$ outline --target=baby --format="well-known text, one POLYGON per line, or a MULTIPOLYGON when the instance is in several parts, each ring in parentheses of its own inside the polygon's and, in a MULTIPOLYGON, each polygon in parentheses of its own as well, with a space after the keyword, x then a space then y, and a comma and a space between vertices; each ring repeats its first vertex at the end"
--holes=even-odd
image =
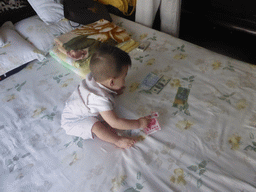
POLYGON ((140 118, 135 120, 131 120, 118 117, 114 110, 114 97, 122 93, 125 86, 125 79, 127 75, 128 69, 131 65, 131 61, 130 57, 127 53, 116 47, 104 44, 102 44, 96 52, 92 56, 90 62, 90 69, 91 71, 76 89, 67 101, 62 116, 61 124, 67 134, 77 136, 86 139, 94 138, 94 134, 101 140, 114 144, 118 147, 123 148, 129 148, 137 141, 131 138, 117 135, 115 132, 105 126, 103 122, 101 122, 101 117, 109 125, 113 128, 121 130, 129 130, 141 128, 146 128, 150 121, 150 116, 140 118))

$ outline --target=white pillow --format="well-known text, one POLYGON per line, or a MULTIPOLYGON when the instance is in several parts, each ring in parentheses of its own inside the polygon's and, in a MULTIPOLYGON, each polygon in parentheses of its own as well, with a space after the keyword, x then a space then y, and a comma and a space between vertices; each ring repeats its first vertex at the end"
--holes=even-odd
POLYGON ((5 44, 5 42, 2 36, 0 36, 0 47, 3 47, 5 44))
POLYGON ((4 23, 0 29, 0 36, 4 38, 5 39, 7 44, 4 46, 0 48, 0 75, 2 75, 20 66, 33 60, 37 59, 41 62, 45 57, 39 50, 27 41, 20 36, 16 31, 12 22, 9 21, 4 23))
POLYGON ((59 21, 64 18, 64 13, 63 6, 60 2, 62 1, 60 0, 28 0, 28 1, 35 11, 40 18, 47 24, 55 23, 59 21))
POLYGON ((39 17, 40 16, 36 15, 23 20, 22 20, 18 22, 14 25, 16 29, 24 38, 30 42, 37 48, 43 52, 45 54, 47 54, 52 47, 53 47, 54 39, 58 36, 68 32, 72 30, 73 29, 69 23, 67 19, 63 19, 60 21, 56 23, 50 25, 46 25, 39 17))
POLYGON ((2 46, 6 45, 6 42, 3 36, 3 35, 0 34, 0 47, 4 47, 2 46))

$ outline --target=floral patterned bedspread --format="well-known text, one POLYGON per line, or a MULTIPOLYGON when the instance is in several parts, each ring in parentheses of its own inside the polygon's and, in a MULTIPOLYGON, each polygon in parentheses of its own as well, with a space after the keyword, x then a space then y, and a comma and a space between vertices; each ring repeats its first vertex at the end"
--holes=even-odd
POLYGON ((136 118, 149 114, 153 111, 158 112, 159 116, 158 120, 162 130, 147 136, 141 131, 127 131, 122 134, 141 136, 139 141, 133 148, 122 150, 115 147, 98 139, 92 140, 83 140, 77 137, 68 136, 60 126, 60 117, 66 100, 81 80, 79 76, 65 68, 49 56, 43 62, 33 61, 24 69, 18 73, 0 82, 0 191, 52 192, 79 191, 105 192, 109 191, 126 192, 207 191, 236 191, 253 192, 256 188, 256 67, 252 65, 217 54, 189 43, 116 16, 112 16, 114 23, 126 29, 134 39, 142 41, 146 40, 150 42, 149 48, 143 52, 134 50, 130 53, 133 63, 126 80, 127 87, 124 93, 117 100, 118 106, 116 110, 119 115, 129 118, 136 118), (150 73, 166 77, 169 82, 159 91, 143 91, 141 84, 145 76, 150 73))

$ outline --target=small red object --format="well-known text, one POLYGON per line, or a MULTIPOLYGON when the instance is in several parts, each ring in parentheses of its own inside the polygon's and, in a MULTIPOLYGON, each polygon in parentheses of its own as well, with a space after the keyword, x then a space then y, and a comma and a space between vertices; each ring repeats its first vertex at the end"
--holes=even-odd
POLYGON ((151 114, 151 119, 152 117, 151 121, 147 127, 148 128, 144 128, 144 131, 146 135, 148 135, 156 132, 160 130, 161 130, 161 128, 157 119, 156 118, 158 117, 158 113, 156 112, 155 112, 151 114))

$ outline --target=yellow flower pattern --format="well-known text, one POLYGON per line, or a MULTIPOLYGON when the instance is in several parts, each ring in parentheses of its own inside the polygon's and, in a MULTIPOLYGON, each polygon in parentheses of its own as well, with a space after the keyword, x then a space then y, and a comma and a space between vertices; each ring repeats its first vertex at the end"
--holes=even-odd
POLYGON ((127 175, 122 175, 113 179, 112 180, 112 188, 110 190, 111 192, 115 192, 119 191, 120 188, 122 184, 125 180, 126 178, 127 180, 127 175))
POLYGON ((237 86, 236 82, 232 81, 233 80, 228 80, 226 83, 226 85, 230 88, 236 88, 237 86))
POLYGON ((2 101, 9 102, 13 100, 17 98, 16 97, 15 94, 10 94, 12 95, 8 95, 2 99, 4 100, 2 101))
POLYGON ((246 99, 240 99, 236 104, 236 108, 239 110, 245 109, 247 106, 248 105, 246 99))
POLYGON ((221 62, 217 61, 212 64, 213 70, 218 70, 221 66, 221 62))
POLYGON ((191 121, 189 120, 184 120, 182 121, 178 121, 178 124, 177 122, 176 127, 183 131, 183 130, 187 130, 192 128, 191 127, 195 124, 191 121))
POLYGON ((178 168, 174 170, 174 174, 170 179, 171 182, 175 184, 182 185, 186 185, 187 183, 185 179, 184 178, 184 173, 183 169, 179 168, 178 168))
POLYGON ((171 86, 176 88, 181 87, 180 80, 178 79, 174 79, 170 81, 170 84, 171 86))
POLYGON ((39 108, 35 110, 34 111, 32 117, 34 118, 38 116, 44 111, 47 109, 44 107, 40 107, 42 108, 39 108))
POLYGON ((155 59, 153 58, 149 60, 145 63, 146 66, 150 66, 154 64, 155 63, 155 59))
POLYGON ((139 87, 140 83, 136 82, 133 82, 129 87, 129 92, 133 92, 137 90, 139 87))
POLYGON ((215 61, 212 65, 212 69, 215 70, 219 69, 221 66, 221 62, 217 61, 215 61))
POLYGON ((240 136, 237 134, 233 134, 233 135, 229 137, 228 141, 231 146, 231 149, 234 150, 238 150, 240 148, 241 142, 241 136, 240 136))
POLYGON ((180 53, 181 54, 176 54, 174 57, 174 59, 178 60, 182 60, 187 58, 188 55, 180 53))
POLYGON ((146 39, 145 38, 149 35, 145 33, 140 35, 140 40, 146 39))

